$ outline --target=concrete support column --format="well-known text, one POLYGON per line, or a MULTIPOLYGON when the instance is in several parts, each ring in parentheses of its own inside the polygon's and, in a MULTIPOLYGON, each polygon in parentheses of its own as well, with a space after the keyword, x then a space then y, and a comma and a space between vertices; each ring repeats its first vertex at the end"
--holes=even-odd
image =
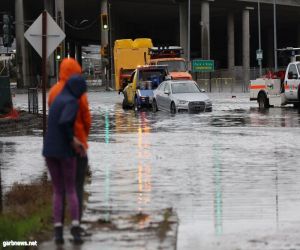
POLYGON ((201 38, 202 54, 202 58, 205 59, 210 59, 210 10, 209 1, 206 0, 201 3, 201 38))
POLYGON ((30 83, 29 78, 29 68, 28 61, 29 63, 28 52, 28 48, 25 43, 24 32, 24 11, 23 0, 15 0, 15 18, 16 26, 15 24, 16 42, 16 47, 17 55, 16 53, 17 69, 17 86, 20 88, 25 87, 29 87, 30 83))
POLYGON ((235 13, 231 12, 228 14, 227 23, 227 32, 228 42, 227 46, 228 54, 228 69, 231 73, 232 74, 234 70, 235 62, 235 40, 234 21, 234 14, 235 13))
POLYGON ((179 3, 179 10, 180 28, 180 45, 183 49, 184 53, 183 56, 187 61, 188 38, 188 9, 187 2, 183 2, 179 3))
POLYGON ((242 26, 243 28, 242 29, 243 35, 242 33, 243 53, 243 67, 244 75, 243 90, 246 91, 246 85, 247 87, 250 80, 250 19, 249 21, 250 17, 249 9, 247 8, 243 10, 242 26))

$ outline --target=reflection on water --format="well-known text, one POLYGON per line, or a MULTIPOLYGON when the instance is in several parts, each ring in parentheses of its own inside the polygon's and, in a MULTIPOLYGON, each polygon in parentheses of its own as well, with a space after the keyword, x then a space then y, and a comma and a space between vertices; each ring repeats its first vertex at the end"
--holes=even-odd
MULTIPOLYGON (((105 219, 108 222, 110 219, 110 208, 109 210, 110 202, 110 165, 106 164, 105 167, 105 196, 104 198, 106 210, 105 219)), ((109 115, 107 110, 106 109, 105 116, 105 143, 106 145, 110 143, 109 138, 110 140, 110 132, 109 119, 109 115)))
MULTIPOLYGON (((93 119, 90 141, 89 156, 92 174, 91 183, 85 187, 90 194, 85 214, 103 214, 108 221, 110 214, 122 211, 130 212, 156 210, 172 206, 177 213, 180 220, 178 249, 205 249, 205 243, 215 236, 242 233, 269 231, 277 228, 282 229, 282 225, 299 221, 300 195, 300 170, 299 165, 300 149, 300 117, 297 111, 291 108, 275 108, 262 112, 257 108, 257 104, 249 102, 248 96, 234 99, 220 96, 213 97, 214 109, 212 113, 170 115, 166 112, 142 112, 136 113, 130 110, 124 111, 119 103, 115 104, 116 100, 105 93, 97 93, 91 102, 93 119), (106 103, 100 106, 98 101, 103 95, 106 103)), ((2 184, 4 188, 16 181, 34 178, 45 166, 40 154, 41 144, 39 137, 6 138, 6 143, 13 143, 13 147, 5 144, 5 150, 0 149, 0 156, 2 184)))
POLYGON ((150 149, 151 147, 149 140, 149 133, 151 133, 151 129, 148 125, 145 112, 141 112, 139 115, 139 119, 140 121, 138 129, 138 153, 137 157, 138 161, 138 192, 137 203, 139 212, 143 212, 143 207, 151 202, 151 193, 152 189, 151 182, 151 164, 149 164, 149 161, 152 157, 150 149))
POLYGON ((214 203, 215 209, 214 207, 215 217, 215 232, 217 236, 222 234, 223 229, 222 212, 222 175, 221 177, 222 172, 222 168, 221 157, 218 143, 217 142, 217 138, 215 137, 215 133, 213 133, 213 141, 214 139, 213 148, 213 163, 215 170, 215 194, 214 203))

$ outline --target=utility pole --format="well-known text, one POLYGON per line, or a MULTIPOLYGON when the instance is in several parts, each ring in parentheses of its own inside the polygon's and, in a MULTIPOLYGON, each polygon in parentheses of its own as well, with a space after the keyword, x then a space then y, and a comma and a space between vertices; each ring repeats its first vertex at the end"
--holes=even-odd
POLYGON ((189 67, 190 65, 190 31, 191 15, 191 4, 190 0, 188 0, 188 31, 187 46, 187 60, 189 67))
POLYGON ((273 0, 273 6, 274 16, 273 14, 274 20, 274 60, 275 72, 279 71, 278 70, 277 53, 277 23, 276 19, 277 21, 276 12, 276 0, 273 0))
MULTIPOLYGON (((259 51, 262 55, 261 42, 261 13, 260 4, 260 0, 258 0, 258 31, 259 35, 258 33, 259 41, 259 51)), ((262 59, 258 58, 259 68, 259 76, 262 76, 262 59)))

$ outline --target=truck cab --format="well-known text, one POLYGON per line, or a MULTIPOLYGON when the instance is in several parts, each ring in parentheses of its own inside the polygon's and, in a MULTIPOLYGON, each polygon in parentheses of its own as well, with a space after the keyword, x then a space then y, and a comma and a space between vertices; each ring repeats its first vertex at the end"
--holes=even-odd
POLYGON ((300 104, 300 61, 295 60, 299 57, 295 54, 296 51, 300 51, 300 48, 288 48, 284 49, 280 49, 279 51, 287 52, 291 54, 291 61, 288 65, 285 72, 281 71, 258 78, 250 81, 250 100, 255 100, 259 103, 259 108, 268 108, 271 106, 282 106, 288 104, 293 104, 294 106, 299 108, 300 104))
POLYGON ((150 61, 150 65, 164 65, 168 67, 168 70, 171 77, 171 79, 178 80, 186 79, 188 80, 192 80, 192 76, 191 75, 188 71, 187 63, 184 58, 180 57, 180 56, 183 52, 183 48, 176 46, 171 46, 167 47, 153 47, 149 49, 150 61))
POLYGON ((300 74, 300 62, 293 62, 288 65, 283 85, 284 87, 283 91, 285 94, 285 95, 287 102, 298 102, 299 100, 299 94, 300 74))
POLYGON ((152 66, 146 65, 137 67, 135 71, 132 73, 129 84, 125 88, 123 91, 124 97, 122 105, 124 109, 129 108, 134 108, 136 111, 142 107, 151 107, 153 96, 153 90, 157 88, 160 83, 165 80, 168 76, 168 70, 166 66, 152 66))

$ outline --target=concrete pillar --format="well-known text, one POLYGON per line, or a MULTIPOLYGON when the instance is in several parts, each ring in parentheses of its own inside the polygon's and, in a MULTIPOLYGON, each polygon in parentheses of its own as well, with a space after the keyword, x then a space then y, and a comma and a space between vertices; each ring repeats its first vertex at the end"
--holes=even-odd
POLYGON ((246 85, 247 87, 250 80, 250 19, 249 9, 247 8, 243 10, 242 27, 243 27, 242 30, 243 34, 242 35, 243 53, 242 52, 243 58, 243 67, 244 75, 243 90, 246 91, 246 85))
POLYGON ((235 63, 235 41, 234 20, 234 14, 235 13, 231 12, 228 14, 227 23, 227 30, 228 42, 227 46, 228 52, 228 69, 232 74, 234 69, 235 63))
POLYGON ((187 2, 180 2, 179 5, 179 10, 180 28, 180 46, 182 47, 184 52, 183 56, 187 61, 188 38, 188 9, 187 2))
MULTIPOLYGON (((55 15, 57 24, 60 26, 63 31, 65 31, 65 24, 64 19, 65 21, 64 4, 64 0, 55 0, 55 15)), ((63 49, 62 53, 64 56, 65 52, 65 41, 62 42, 63 46, 62 45, 63 49)))
POLYGON ((206 0, 201 3, 201 38, 202 54, 202 58, 205 59, 210 59, 210 16, 209 1, 206 0))
POLYGON ((29 66, 28 61, 29 63, 28 52, 28 48, 25 43, 24 32, 24 11, 23 0, 15 0, 15 18, 16 26, 15 24, 16 42, 16 47, 17 55, 16 53, 17 71, 17 84, 18 88, 29 87, 30 83, 29 78, 29 66))

